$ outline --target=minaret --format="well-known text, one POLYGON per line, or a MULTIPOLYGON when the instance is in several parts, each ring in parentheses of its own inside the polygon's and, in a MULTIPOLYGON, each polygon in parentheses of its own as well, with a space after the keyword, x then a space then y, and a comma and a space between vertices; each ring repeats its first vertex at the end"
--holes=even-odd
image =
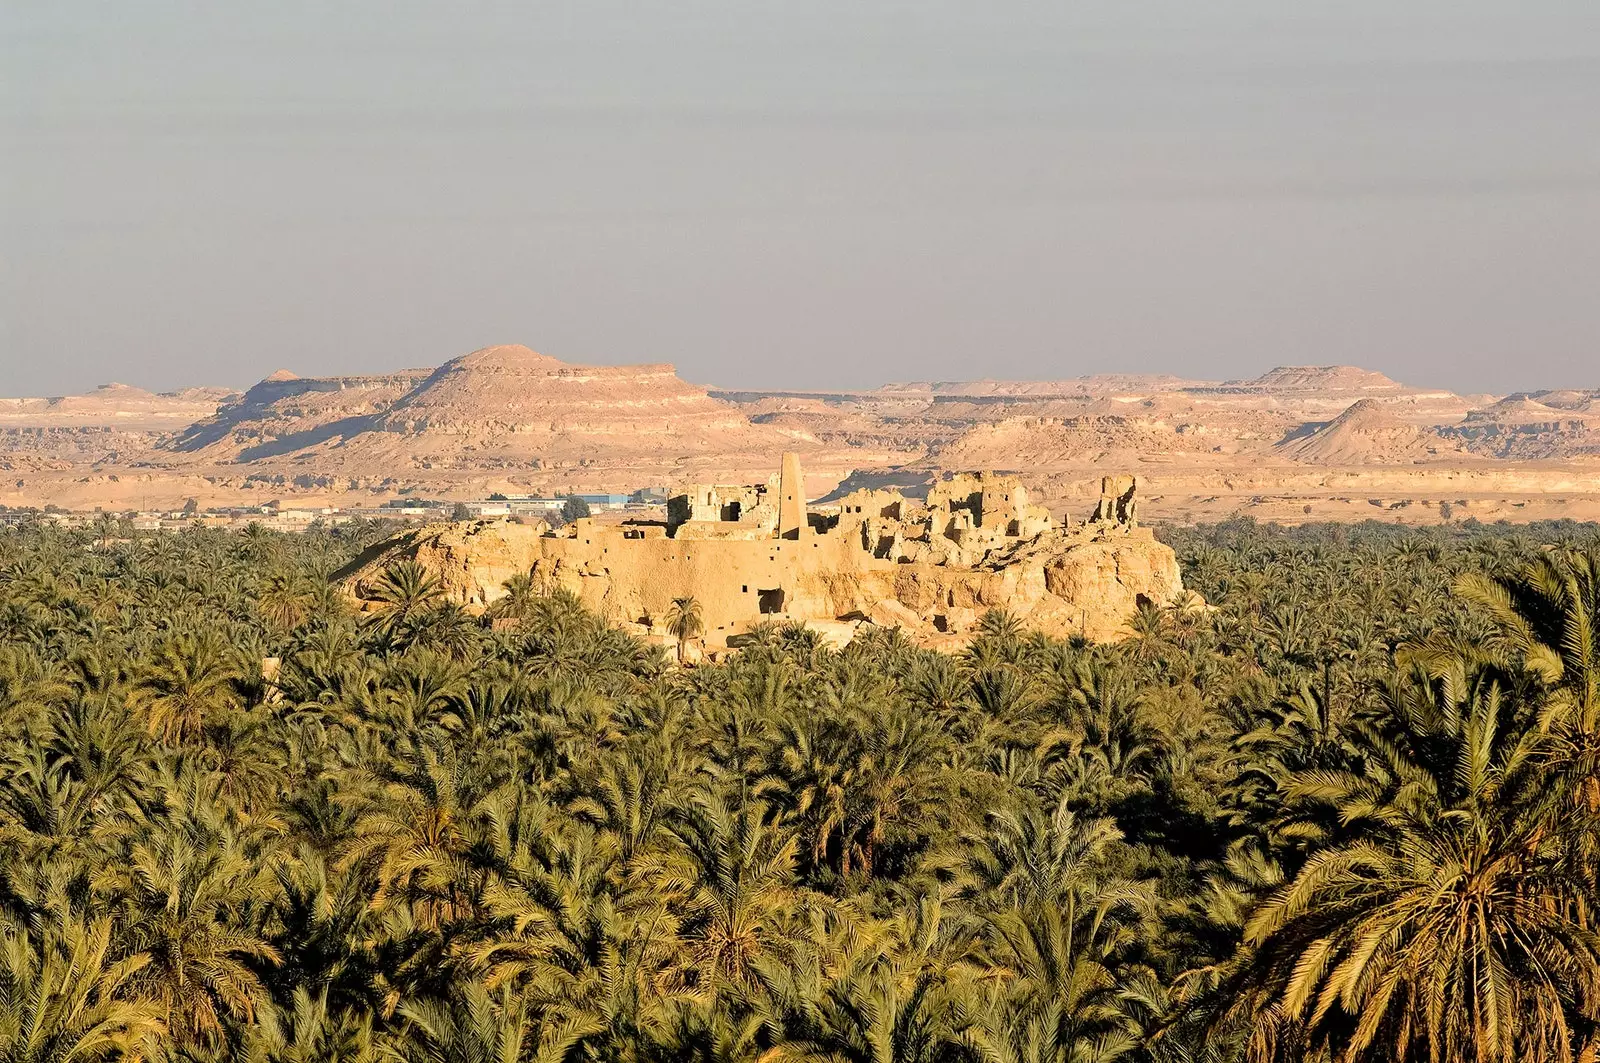
POLYGON ((804 484, 798 453, 786 451, 782 456, 779 487, 777 532, 780 539, 799 539, 809 534, 804 484))

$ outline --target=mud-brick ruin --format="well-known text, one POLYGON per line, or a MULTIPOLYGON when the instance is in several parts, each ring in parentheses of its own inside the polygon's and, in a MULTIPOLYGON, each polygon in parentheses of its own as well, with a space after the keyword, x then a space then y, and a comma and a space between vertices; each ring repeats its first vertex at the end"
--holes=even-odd
POLYGON ((1107 477, 1093 518, 1082 522, 1057 522, 1014 476, 959 474, 935 483, 921 502, 894 490, 858 490, 824 506, 806 503, 798 455, 784 454, 779 473, 764 484, 741 486, 698 485, 673 492, 664 520, 610 523, 587 517, 559 529, 494 520, 437 525, 401 535, 373 549, 347 574, 346 585, 359 601, 370 603, 372 586, 388 565, 412 557, 436 572, 454 599, 476 609, 492 605, 511 576, 529 572, 540 585, 567 587, 604 616, 661 639, 674 598, 692 596, 700 603, 706 651, 719 652, 763 621, 802 621, 841 642, 864 624, 898 627, 926 645, 963 645, 989 608, 1005 608, 1031 629, 1103 640, 1118 637, 1141 601, 1170 605, 1184 594, 1174 553, 1137 522, 1133 477, 1107 477))

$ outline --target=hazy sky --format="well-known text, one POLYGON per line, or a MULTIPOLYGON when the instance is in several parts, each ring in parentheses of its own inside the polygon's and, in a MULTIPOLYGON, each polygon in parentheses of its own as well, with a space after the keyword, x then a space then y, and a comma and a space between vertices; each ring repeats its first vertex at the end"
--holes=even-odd
POLYGON ((1281 363, 1354 363, 1464 390, 1600 385, 1600 0, 961 0, 354 2, 347 0, 0 0, 0 394, 58 394, 114 379, 160 389, 188 383, 247 384, 280 366, 316 375, 431 364, 493 342, 520 342, 574 362, 675 361, 688 379, 726 385, 808 387, 986 376, 1040 378, 1118 369, 1242 377, 1281 363))

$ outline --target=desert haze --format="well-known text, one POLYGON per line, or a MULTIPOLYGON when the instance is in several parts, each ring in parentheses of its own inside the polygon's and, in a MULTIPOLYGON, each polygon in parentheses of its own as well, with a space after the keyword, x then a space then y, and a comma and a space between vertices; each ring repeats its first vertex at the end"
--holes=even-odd
POLYGON ((990 380, 893 383, 872 390, 807 392, 710 388, 682 380, 671 365, 587 366, 570 364, 520 346, 496 346, 425 367, 335 378, 276 371, 243 393, 201 386, 160 394, 114 383, 77 397, 0 399, 0 504, 88 510, 279 503, 346 508, 407 495, 462 500, 503 493, 625 492, 689 482, 744 482, 764 476, 780 451, 803 456, 811 498, 873 484, 917 488, 949 473, 985 470, 1016 473, 1058 514, 1090 504, 1107 472, 1137 475, 1148 519, 1190 521, 1242 514, 1283 522, 1379 518, 1409 522, 1600 517, 1600 389, 1467 396, 1353 367, 1278 367, 1250 380, 1215 382, 1133 373, 1023 382, 990 380))

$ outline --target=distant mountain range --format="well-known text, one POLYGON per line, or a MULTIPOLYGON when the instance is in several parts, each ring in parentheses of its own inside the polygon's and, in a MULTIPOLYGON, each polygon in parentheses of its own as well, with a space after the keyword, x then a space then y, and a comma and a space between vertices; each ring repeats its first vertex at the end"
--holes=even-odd
POLYGON ((1027 382, 985 380, 897 383, 866 391, 720 390, 684 382, 670 364, 580 367, 520 347, 499 345, 453 359, 436 368, 342 377, 308 377, 277 371, 243 393, 200 387, 160 394, 112 384, 80 397, 0 400, 0 503, 116 506, 159 500, 299 497, 333 504, 412 493, 473 498, 494 490, 626 490, 688 482, 765 479, 783 449, 801 452, 816 496, 847 478, 931 478, 943 472, 987 468, 1020 472, 1068 510, 1102 471, 1139 473, 1152 497, 1145 512, 1189 519, 1244 511, 1280 519, 1379 515, 1414 519, 1424 509, 1485 516, 1586 515, 1600 489, 1600 389, 1476 397, 1401 384, 1379 373, 1352 367, 1277 367, 1251 380, 1201 381, 1162 375, 1122 374, 1027 382))

